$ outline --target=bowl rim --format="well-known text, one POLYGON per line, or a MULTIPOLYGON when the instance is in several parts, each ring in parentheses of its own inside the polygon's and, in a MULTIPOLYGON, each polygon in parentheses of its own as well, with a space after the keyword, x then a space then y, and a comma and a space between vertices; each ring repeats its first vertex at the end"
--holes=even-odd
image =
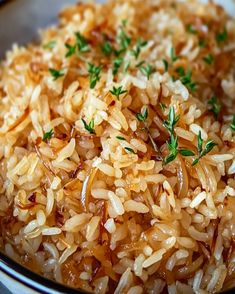
POLYGON ((0 253, 0 270, 8 276, 30 288, 43 294, 48 294, 50 290, 56 291, 60 293, 82 294, 86 293, 86 292, 64 285, 52 280, 46 278, 32 271, 20 264, 15 261, 1 252, 0 253))

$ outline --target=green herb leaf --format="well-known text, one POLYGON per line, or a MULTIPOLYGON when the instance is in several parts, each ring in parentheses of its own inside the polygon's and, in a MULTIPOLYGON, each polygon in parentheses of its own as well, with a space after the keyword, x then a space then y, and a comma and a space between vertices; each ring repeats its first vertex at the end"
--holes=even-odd
POLYGON ((193 161, 192 166, 194 166, 199 162, 199 158, 197 158, 193 161))
POLYGON ((51 139, 54 134, 54 132, 52 128, 51 130, 45 133, 44 133, 43 137, 43 141, 45 142, 51 139))
POLYGON ((170 52, 171 61, 173 62, 177 61, 180 57, 176 55, 175 54, 174 48, 172 46, 170 52))
POLYGON ((200 39, 199 42, 199 47, 201 48, 205 48, 206 46, 206 41, 204 39, 200 39))
POLYGON ((179 152, 181 155, 186 157, 190 156, 194 156, 195 155, 194 152, 188 149, 180 149, 179 152))
POLYGON ((212 54, 209 54, 203 58, 204 62, 208 64, 209 65, 210 65, 214 62, 214 58, 212 54))
POLYGON ((147 120, 148 116, 148 109, 146 106, 144 113, 143 114, 139 112, 140 113, 136 113, 136 118, 141 122, 145 122, 147 120))
POLYGON ((201 132, 200 130, 197 138, 198 144, 198 153, 201 154, 202 152, 203 144, 203 140, 201 136, 201 132))
POLYGON ((195 91, 196 87, 196 83, 191 80, 192 75, 192 71, 190 69, 186 74, 184 68, 182 67, 178 67, 176 70, 177 73, 179 74, 181 82, 189 89, 192 91, 195 91))
POLYGON ((138 39, 136 44, 135 48, 130 51, 133 56, 134 56, 137 60, 141 51, 141 48, 146 46, 147 45, 147 41, 144 41, 140 39, 138 39))
POLYGON ((91 120, 89 124, 87 124, 85 120, 82 118, 82 121, 84 125, 84 128, 91 134, 95 134, 94 125, 94 119, 91 120))
POLYGON ((149 81, 150 76, 153 72, 153 67, 151 65, 147 64, 146 66, 141 66, 140 69, 141 73, 146 76, 149 81))
POLYGON ((55 47, 56 43, 56 41, 54 40, 51 41, 43 45, 43 48, 46 49, 53 49, 55 47))
POLYGON ((129 152, 135 154, 134 150, 132 148, 126 147, 124 149, 129 152))
POLYGON ((112 90, 110 90, 110 91, 113 95, 117 97, 118 101, 119 100, 119 96, 127 92, 127 90, 122 90, 122 86, 116 88, 114 85, 112 90))
POLYGON ((136 68, 138 68, 142 66, 144 63, 145 65, 145 61, 143 60, 141 61, 140 62, 136 64, 136 68))
POLYGON ((228 34, 226 30, 226 28, 224 28, 224 30, 220 32, 219 31, 216 35, 216 40, 219 46, 220 45, 222 45, 220 44, 226 42, 228 38, 228 34))
POLYGON ((178 140, 177 136, 174 136, 173 133, 170 137, 170 140, 166 142, 168 149, 170 152, 168 156, 164 158, 164 163, 167 164, 174 160, 177 157, 178 153, 178 140))
POLYGON ((124 67, 124 73, 128 73, 127 72, 130 66, 130 61, 126 62, 126 63, 124 67))
POLYGON ((49 71, 51 75, 52 75, 54 79, 52 80, 56 80, 61 77, 64 76, 65 72, 64 74, 64 70, 58 70, 51 68, 49 68, 49 71))
POLYGON ((123 20, 122 21, 122 26, 125 27, 126 27, 128 21, 129 20, 125 19, 123 20))
POLYGON ((120 49, 116 51, 117 56, 118 56, 122 53, 126 51, 126 50, 129 46, 131 43, 131 39, 124 30, 125 25, 124 27, 123 25, 120 31, 117 36, 117 43, 119 44, 120 48, 120 49))
POLYGON ((187 32, 192 34, 196 34, 197 32, 194 28, 192 24, 188 24, 186 27, 187 32))
POLYGON ((159 104, 163 112, 164 110, 165 112, 166 107, 167 108, 166 104, 165 104, 161 102, 159 104))
POLYGON ((119 72, 118 71, 122 64, 124 60, 122 59, 124 58, 116 58, 118 59, 114 59, 113 62, 113 75, 115 75, 119 72))
POLYGON ((107 41, 102 44, 101 45, 101 49, 104 55, 109 56, 112 54, 113 50, 112 45, 111 46, 110 42, 107 41))
POLYGON ((65 44, 65 46, 68 50, 68 51, 65 56, 67 58, 73 55, 74 53, 75 55, 76 49, 76 45, 73 46, 69 44, 65 44))
POLYGON ((126 141, 126 139, 125 138, 120 136, 116 136, 117 139, 122 141, 126 141))
POLYGON ((88 42, 85 37, 84 37, 79 33, 81 32, 78 32, 74 35, 76 35, 76 41, 79 52, 84 53, 88 52, 89 50, 90 52, 90 48, 88 42))
POLYGON ((169 110, 168 116, 168 120, 164 121, 163 124, 165 128, 169 131, 169 132, 171 136, 174 132, 174 127, 179 120, 180 118, 179 114, 178 116, 175 116, 175 110, 173 106, 171 106, 169 110))
POLYGON ((198 144, 197 142, 198 148, 198 155, 196 159, 195 158, 192 164, 193 166, 197 164, 201 158, 210 152, 217 144, 212 140, 207 141, 207 142, 204 149, 203 148, 203 140, 201 136, 201 131, 199 131, 199 133, 197 137, 198 144))
POLYGON ((231 127, 232 131, 235 131, 235 114, 233 117, 232 123, 230 125, 230 129, 231 127))
POLYGON ((209 111, 211 111, 214 115, 217 120, 217 118, 221 110, 222 106, 218 100, 216 96, 212 96, 210 100, 209 99, 208 103, 210 106, 209 111))
POLYGON ((101 66, 95 66, 94 64, 88 63, 88 72, 90 75, 90 87, 91 89, 95 88, 96 84, 100 79, 101 66))
POLYGON ((164 64, 165 73, 166 71, 167 73, 169 66, 168 61, 164 59, 162 60, 164 64))

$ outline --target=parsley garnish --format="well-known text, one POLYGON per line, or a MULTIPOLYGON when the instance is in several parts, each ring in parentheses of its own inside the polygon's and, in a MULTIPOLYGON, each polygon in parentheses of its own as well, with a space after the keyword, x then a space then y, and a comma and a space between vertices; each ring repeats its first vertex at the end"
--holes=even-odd
POLYGON ((56 70, 52 68, 49 68, 49 71, 51 75, 52 75, 54 79, 52 80, 56 80, 61 77, 64 76, 65 72, 64 74, 64 70, 56 70))
POLYGON ((68 50, 68 51, 65 56, 67 58, 73 55, 74 53, 75 55, 76 49, 76 45, 73 45, 75 46, 66 43, 65 46, 68 50))
POLYGON ((146 76, 149 81, 150 76, 153 72, 153 67, 151 65, 147 64, 146 66, 140 66, 139 68, 142 74, 146 76))
POLYGON ((95 66, 94 64, 88 63, 88 72, 90 75, 90 87, 91 89, 95 88, 96 84, 100 79, 101 66, 95 66))
POLYGON ((199 47, 201 48, 205 48, 206 46, 206 41, 204 39, 200 39, 199 42, 199 47))
POLYGON ((219 45, 222 43, 224 43, 228 38, 228 34, 226 30, 226 28, 223 28, 225 29, 221 32, 218 32, 216 35, 216 40, 219 45))
POLYGON ((196 34, 197 32, 194 28, 192 24, 188 24, 186 27, 187 32, 192 34, 196 34))
POLYGON ((135 154, 134 150, 133 149, 128 147, 124 147, 125 150, 131 153, 135 154))
POLYGON ((136 44, 135 48, 130 51, 133 56, 134 56, 137 60, 141 51, 141 48, 147 45, 147 41, 144 41, 140 39, 138 39, 136 44))
POLYGON ((84 128, 91 134, 95 134, 94 125, 94 119, 91 120, 89 124, 87 124, 85 120, 82 118, 82 121, 84 125, 84 128))
POLYGON ((176 55, 175 54, 174 48, 172 46, 170 52, 171 61, 173 62, 177 61, 180 57, 176 55))
POLYGON ((175 116, 175 110, 173 106, 171 106, 169 110, 168 116, 168 120, 164 121, 163 124, 165 128, 169 131, 169 132, 171 136, 174 132, 174 127, 179 120, 180 118, 179 114, 178 116, 175 116))
POLYGON ((219 113, 220 113, 222 105, 221 107, 221 104, 219 102, 217 97, 216 96, 212 96, 210 100, 209 99, 208 103, 210 106, 209 110, 214 114, 215 118, 217 118, 219 113))
POLYGON ((231 122, 230 127, 234 132, 235 130, 235 114, 233 117, 232 124, 231 122))
POLYGON ((141 122, 145 122, 147 120, 148 116, 148 109, 147 106, 143 114, 139 112, 137 113, 136 114, 136 118, 141 122))
POLYGON ((43 137, 43 141, 45 142, 51 139, 54 134, 54 132, 52 128, 51 130, 45 133, 44 133, 43 137))
POLYGON ((209 54, 203 58, 204 62, 208 64, 209 65, 210 65, 214 62, 214 58, 212 54, 209 54))
POLYGON ((207 154, 217 145, 213 140, 209 140, 206 144, 204 150, 203 147, 203 140, 201 136, 201 131, 199 131, 199 133, 197 137, 198 144, 197 149, 198 147, 198 157, 194 160, 192 164, 193 166, 197 164, 201 158, 207 154))
POLYGON ((110 90, 110 91, 113 95, 117 97, 118 101, 119 100, 119 96, 127 92, 127 90, 122 90, 122 86, 115 88, 117 87, 113 86, 113 90, 110 90))
POLYGON ((88 42, 85 37, 84 37, 79 33, 81 32, 78 32, 74 35, 76 35, 76 42, 79 52, 84 53, 90 51, 90 48, 88 42))
POLYGON ((51 41, 43 45, 43 48, 46 49, 53 49, 55 47, 56 43, 56 41, 54 40, 51 41))
POLYGON ((168 70, 169 65, 167 60, 163 59, 162 61, 163 61, 165 72, 169 71, 168 70))
POLYGON ((119 140, 126 141, 126 139, 125 138, 120 136, 116 136, 117 139, 119 140))
POLYGON ((116 75, 117 74, 119 69, 121 66, 123 62, 123 58, 116 58, 118 59, 114 59, 113 62, 113 75, 116 75))
POLYGON ((113 50, 112 45, 111 46, 110 42, 106 41, 102 44, 101 45, 101 49, 104 54, 104 55, 109 56, 112 54, 113 50))
POLYGON ((184 68, 182 67, 178 67, 176 70, 176 71, 179 75, 180 76, 180 80, 186 87, 192 91, 195 91, 196 87, 196 83, 191 80, 192 75, 192 71, 190 69, 186 74, 184 68))

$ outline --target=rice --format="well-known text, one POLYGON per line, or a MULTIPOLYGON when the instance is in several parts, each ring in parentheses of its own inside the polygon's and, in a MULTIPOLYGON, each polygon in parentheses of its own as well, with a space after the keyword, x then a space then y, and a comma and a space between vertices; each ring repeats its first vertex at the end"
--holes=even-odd
POLYGON ((89 293, 217 293, 235 285, 234 272, 235 172, 234 92, 235 84, 235 21, 213 3, 201 4, 197 1, 109 0, 106 4, 82 3, 65 8, 59 15, 60 25, 41 31, 41 42, 24 47, 14 46, 0 65, 0 228, 0 250, 25 266, 45 277, 89 293))

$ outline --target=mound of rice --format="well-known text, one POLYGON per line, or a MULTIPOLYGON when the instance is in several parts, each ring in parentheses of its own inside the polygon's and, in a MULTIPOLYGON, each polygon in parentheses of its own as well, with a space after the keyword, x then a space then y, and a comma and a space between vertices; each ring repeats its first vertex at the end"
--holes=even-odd
POLYGON ((78 4, 64 9, 59 16, 60 22, 58 27, 51 27, 41 33, 41 43, 22 47, 14 45, 0 66, 0 225, 0 250, 21 264, 46 277, 76 288, 93 293, 126 293, 130 294, 151 293, 215 293, 235 286, 235 116, 235 22, 219 6, 191 1, 153 0, 112 0, 105 4, 78 4))

